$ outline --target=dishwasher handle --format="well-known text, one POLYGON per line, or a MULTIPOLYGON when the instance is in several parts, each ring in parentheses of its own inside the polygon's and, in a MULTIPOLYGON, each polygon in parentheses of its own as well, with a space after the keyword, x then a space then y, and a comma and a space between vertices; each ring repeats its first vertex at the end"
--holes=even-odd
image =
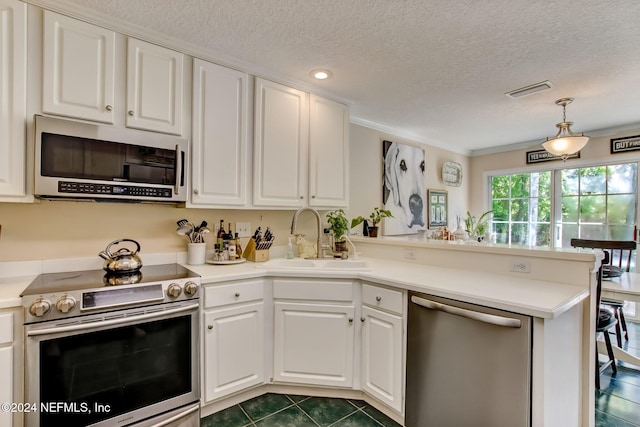
POLYGON ((513 318, 506 317, 489 314, 461 308, 448 305, 425 299, 414 295, 411 298, 411 302, 428 309, 436 310, 463 317, 482 322, 504 327, 517 328, 521 328, 521 320, 513 318))

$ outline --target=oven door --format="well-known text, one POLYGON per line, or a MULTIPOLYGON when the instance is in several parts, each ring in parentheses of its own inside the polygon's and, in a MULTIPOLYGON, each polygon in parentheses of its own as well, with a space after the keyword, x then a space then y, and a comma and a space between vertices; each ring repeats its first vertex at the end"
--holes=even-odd
MULTIPOLYGON (((168 418, 175 417, 175 409, 193 407, 199 400, 198 302, 186 301, 181 303, 162 304, 25 326, 26 342, 26 397, 28 402, 37 404, 36 411, 26 414, 26 425, 31 426, 126 426, 166 413, 168 418)), ((152 425, 168 425, 159 420, 152 425)))

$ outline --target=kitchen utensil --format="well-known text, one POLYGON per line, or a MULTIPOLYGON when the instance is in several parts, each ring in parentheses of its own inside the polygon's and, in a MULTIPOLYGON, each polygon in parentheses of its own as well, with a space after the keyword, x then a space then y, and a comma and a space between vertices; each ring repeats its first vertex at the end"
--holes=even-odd
POLYGON ((111 274, 129 274, 138 271, 142 266, 142 259, 137 255, 140 250, 140 246, 139 243, 131 239, 119 239, 110 243, 105 250, 101 251, 98 255, 105 260, 103 268, 106 271, 111 274), (135 252, 125 247, 122 247, 113 253, 110 250, 112 246, 117 245, 124 242, 133 242, 136 246, 135 252))

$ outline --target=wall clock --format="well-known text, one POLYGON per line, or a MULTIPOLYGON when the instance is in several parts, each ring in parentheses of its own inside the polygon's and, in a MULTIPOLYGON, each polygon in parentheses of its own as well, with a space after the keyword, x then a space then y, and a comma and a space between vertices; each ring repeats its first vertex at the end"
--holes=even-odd
POLYGON ((442 173, 441 177, 445 185, 452 186, 456 187, 461 185, 463 173, 462 172, 462 167, 459 163, 451 161, 446 161, 443 165, 442 169, 442 173))

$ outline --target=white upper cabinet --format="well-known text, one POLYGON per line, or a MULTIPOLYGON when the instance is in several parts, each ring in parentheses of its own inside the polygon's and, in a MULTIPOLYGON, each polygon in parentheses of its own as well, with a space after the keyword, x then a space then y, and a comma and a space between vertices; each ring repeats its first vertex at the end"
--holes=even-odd
POLYGON ((131 38, 127 38, 127 53, 118 54, 117 43, 123 36, 109 30, 45 10, 43 32, 43 87, 42 112, 111 124, 123 122, 129 127, 179 135, 183 134, 184 55, 156 45, 131 38), (126 62, 126 76, 118 75, 119 65, 126 62), (126 90, 126 96, 119 93, 126 90), (118 99, 127 99, 121 103, 118 99))
POLYGON ((254 170, 254 195, 253 202, 255 206, 289 207, 296 208, 306 206, 331 208, 348 206, 348 110, 345 105, 262 79, 256 79, 254 170))
POLYGON ((192 154, 192 186, 191 203, 197 207, 215 207, 219 206, 248 207, 250 203, 249 188, 251 173, 249 161, 249 141, 248 137, 250 105, 248 81, 248 74, 197 59, 196 58, 193 63, 192 154))
POLYGON ((43 62, 43 112, 114 124, 115 50, 115 32, 48 11, 44 11, 43 62))
POLYGON ((253 204, 257 206, 290 207, 301 207, 306 205, 307 167, 309 128, 309 102, 307 93, 262 79, 256 78, 255 107, 254 186, 253 204))
POLYGON ((127 127, 150 130, 178 135, 182 135, 183 97, 183 69, 184 55, 169 49, 130 38, 127 44, 127 112, 126 123, 127 127))
POLYGON ((25 168, 26 144, 25 128, 26 106, 26 4, 16 0, 0 0, 0 152, 0 196, 25 196, 26 176, 25 168))
POLYGON ((348 207, 349 193, 348 169, 349 160, 348 131, 349 115, 347 106, 312 94, 310 98, 310 134, 309 167, 309 205, 316 207, 348 207))

